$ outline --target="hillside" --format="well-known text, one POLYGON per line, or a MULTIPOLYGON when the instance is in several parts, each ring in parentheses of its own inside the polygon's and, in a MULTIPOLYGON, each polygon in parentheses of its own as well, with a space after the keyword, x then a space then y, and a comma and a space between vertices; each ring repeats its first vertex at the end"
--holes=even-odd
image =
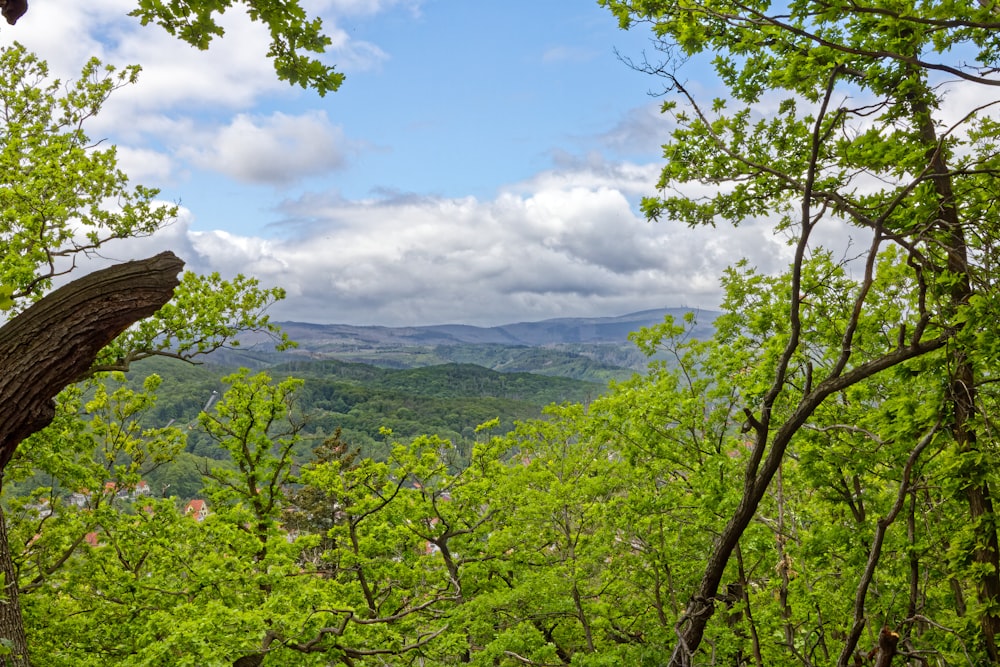
MULTIPOLYGON (((149 417, 150 425, 178 424, 193 426, 197 415, 226 391, 222 378, 242 366, 266 371, 275 378, 302 377, 305 386, 298 392, 296 410, 307 419, 307 438, 297 456, 303 461, 317 442, 340 428, 346 440, 373 458, 385 457, 388 443, 382 429, 390 429, 394 438, 405 440, 423 434, 436 434, 454 443, 460 456, 469 451, 477 425, 499 417, 501 433, 511 429, 516 421, 540 417, 545 406, 557 402, 588 402, 605 391, 609 381, 626 379, 649 362, 628 340, 629 332, 661 322, 665 316, 683 317, 684 309, 663 309, 610 318, 560 319, 487 328, 457 325, 399 328, 287 323, 280 325, 299 346, 296 350, 278 353, 270 339, 247 336, 238 349, 220 351, 198 366, 159 357, 138 363, 130 381, 136 383, 154 371, 163 378, 157 406, 149 417)), ((157 472, 151 479, 195 492, 200 486, 191 458, 157 472)), ((220 458, 224 453, 196 428, 190 428, 186 457, 220 458)), ((708 337, 716 313, 704 313, 693 335, 708 337)))
MULTIPOLYGON (((475 365, 502 372, 527 372, 544 375, 567 377, 606 385, 608 381, 626 379, 635 371, 644 369, 648 361, 628 340, 628 333, 663 322, 664 316, 683 317, 690 309, 670 308, 638 312, 616 317, 592 318, 563 318, 486 327, 462 325, 443 325, 394 328, 390 327, 282 322, 279 326, 299 345, 296 350, 275 354, 272 340, 259 336, 248 336, 241 340, 241 348, 219 352, 214 357, 218 363, 264 368, 286 363, 291 359, 336 360, 401 369, 454 363, 475 365)), ((711 336, 716 311, 700 311, 699 321, 691 333, 698 339, 711 336)))
MULTIPOLYGON (((297 395, 296 411, 307 419, 307 432, 318 439, 340 428, 351 443, 362 447, 364 454, 376 457, 383 455, 384 437, 380 430, 390 428, 395 437, 404 439, 423 434, 436 434, 461 446, 472 441, 476 425, 499 417, 501 431, 509 430, 515 421, 538 417, 547 404, 566 402, 587 402, 603 392, 607 385, 526 373, 502 373, 471 364, 449 364, 409 369, 391 369, 334 360, 293 359, 266 369, 274 379, 292 376, 304 379, 304 385, 297 395)), ((152 358, 138 364, 129 380, 137 385, 150 373, 158 373, 163 379, 156 408, 149 416, 151 424, 193 424, 198 413, 227 390, 222 378, 236 368, 214 364, 194 366, 173 360, 152 358)), ((189 453, 214 458, 222 454, 197 429, 189 430, 189 453)))

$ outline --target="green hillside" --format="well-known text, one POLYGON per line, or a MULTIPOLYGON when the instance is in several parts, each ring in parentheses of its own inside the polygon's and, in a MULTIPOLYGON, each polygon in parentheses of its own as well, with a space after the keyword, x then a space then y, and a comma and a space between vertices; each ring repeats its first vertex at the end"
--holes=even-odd
MULTIPOLYGON (((502 373, 468 363, 396 369, 331 360, 316 361, 296 360, 269 367, 266 371, 274 378, 295 377, 303 379, 305 384, 296 394, 296 412, 305 419, 308 447, 303 447, 303 455, 317 441, 339 429, 348 441, 361 448, 364 455, 379 458, 385 457, 385 429, 391 430, 394 438, 405 439, 424 434, 435 434, 453 442, 460 453, 468 450, 479 424, 499 417, 501 433, 512 429, 516 421, 540 416, 544 407, 555 402, 588 402, 603 392, 605 385, 562 377, 523 373, 502 373)), ((222 379, 236 368, 214 364, 192 365, 170 359, 152 358, 137 365, 129 380, 137 385, 152 372, 163 378, 156 407, 150 414, 151 425, 180 424, 193 425, 198 414, 226 389, 222 379)), ((187 453, 212 459, 225 457, 204 434, 191 427, 188 434, 187 453)))
POLYGON ((241 349, 221 351, 213 354, 213 363, 234 367, 240 366, 257 369, 280 367, 302 360, 308 364, 324 359, 392 369, 406 369, 451 364, 470 364, 505 373, 523 373, 576 379, 584 382, 605 385, 612 380, 626 380, 649 361, 631 343, 613 344, 587 344, 577 343, 537 346, 482 343, 484 344, 361 346, 345 349, 315 351, 304 345, 302 349, 281 353, 259 349, 241 349))

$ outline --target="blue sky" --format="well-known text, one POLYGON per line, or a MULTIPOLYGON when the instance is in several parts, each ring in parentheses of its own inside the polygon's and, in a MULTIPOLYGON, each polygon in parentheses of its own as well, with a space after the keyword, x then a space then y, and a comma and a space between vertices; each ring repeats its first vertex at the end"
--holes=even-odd
MULTIPOLYGON (((393 325, 457 322, 482 325, 570 316, 606 316, 662 306, 715 307, 719 301, 718 278, 725 266, 748 254, 767 271, 785 251, 766 225, 748 224, 737 230, 690 230, 668 223, 648 224, 637 211, 638 199, 654 192, 667 125, 650 93, 660 82, 625 66, 615 54, 655 57, 645 28, 623 33, 612 15, 590 0, 321 0, 305 6, 322 17, 334 44, 327 58, 348 75, 342 89, 323 98, 277 81, 265 56, 267 34, 235 11, 225 19, 227 35, 203 54, 127 17, 130 0, 97 0, 84 6, 67 0, 36 2, 17 26, 0 30, 4 43, 17 39, 46 59, 60 76, 71 77, 92 54, 117 66, 136 62, 144 67, 138 85, 118 92, 87 131, 118 145, 122 166, 136 182, 162 188, 162 197, 183 207, 178 221, 149 240, 120 244, 108 253, 121 260, 170 247, 194 270, 248 273, 288 289, 288 299, 273 310, 275 319, 393 325)), ((692 82, 712 92, 703 72, 691 68, 692 82)))
MULTIPOLYGON (((370 46, 367 56, 353 56, 341 64, 334 53, 330 59, 349 75, 343 89, 324 98, 308 93, 271 96, 256 106, 256 114, 323 112, 329 121, 342 129, 343 163, 296 183, 277 183, 275 189, 241 188, 241 197, 218 198, 210 188, 192 188, 194 178, 164 192, 181 196, 202 218, 211 215, 215 225, 226 225, 228 206, 236 202, 243 216, 253 220, 252 226, 238 228, 268 234, 267 225, 281 220, 268 209, 276 204, 275 192, 287 197, 306 192, 334 192, 351 199, 405 195, 492 198, 502 186, 520 181, 563 160, 597 151, 606 156, 656 159, 659 147, 650 141, 617 146, 609 135, 630 110, 652 103, 648 90, 655 82, 620 63, 614 49, 637 54, 649 45, 646 33, 620 31, 610 14, 593 3, 469 2, 437 2, 400 6, 374 15, 349 15, 337 21, 352 39, 370 46)), ((207 173, 199 177, 235 193, 235 184, 207 173)))

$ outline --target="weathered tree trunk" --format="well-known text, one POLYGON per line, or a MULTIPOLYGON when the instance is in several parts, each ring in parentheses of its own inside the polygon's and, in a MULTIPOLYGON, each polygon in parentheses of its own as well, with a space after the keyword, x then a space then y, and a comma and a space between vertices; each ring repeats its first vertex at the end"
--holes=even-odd
POLYGON ((880 632, 878 642, 878 649, 875 667, 890 667, 898 651, 899 635, 891 630, 887 627, 883 627, 880 632))
POLYGON ((6 667, 20 667, 28 665, 26 636, 20 609, 17 577, 11 556, 6 525, 6 517, 0 508, 0 571, 3 575, 2 597, 0 597, 0 637, 9 642, 11 654, 0 658, 0 663, 6 667))
MULTIPOLYGON (((129 326, 154 313, 171 299, 184 263, 172 253, 166 252, 148 259, 121 264, 90 274, 52 292, 0 328, 0 475, 19 443, 51 422, 55 414, 54 397, 64 388, 86 374, 100 351, 129 326)), ((0 602, 0 635, 13 651, 0 662, 8 667, 25 667, 29 664, 23 624, 17 593, 17 573, 13 564, 5 525, 0 512, 0 573, 4 578, 4 595, 0 602)))

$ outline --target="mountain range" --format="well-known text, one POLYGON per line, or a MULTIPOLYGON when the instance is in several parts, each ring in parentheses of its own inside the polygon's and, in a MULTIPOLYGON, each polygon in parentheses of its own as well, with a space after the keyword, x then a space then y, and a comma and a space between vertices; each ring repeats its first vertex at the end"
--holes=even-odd
POLYGON ((274 341, 259 335, 243 337, 239 349, 216 352, 214 361, 225 364, 266 367, 297 360, 318 360, 333 359, 391 368, 410 368, 451 363, 469 363, 504 372, 528 372, 601 382, 624 378, 645 367, 649 360, 627 339, 630 332, 661 323, 668 314, 678 320, 693 310, 698 318, 691 334, 697 338, 708 338, 712 333, 717 312, 685 308, 664 308, 642 311, 614 317, 549 319, 535 322, 521 322, 490 327, 480 327, 460 324, 396 327, 280 322, 279 327, 299 345, 296 349, 279 353, 274 351, 274 341))

